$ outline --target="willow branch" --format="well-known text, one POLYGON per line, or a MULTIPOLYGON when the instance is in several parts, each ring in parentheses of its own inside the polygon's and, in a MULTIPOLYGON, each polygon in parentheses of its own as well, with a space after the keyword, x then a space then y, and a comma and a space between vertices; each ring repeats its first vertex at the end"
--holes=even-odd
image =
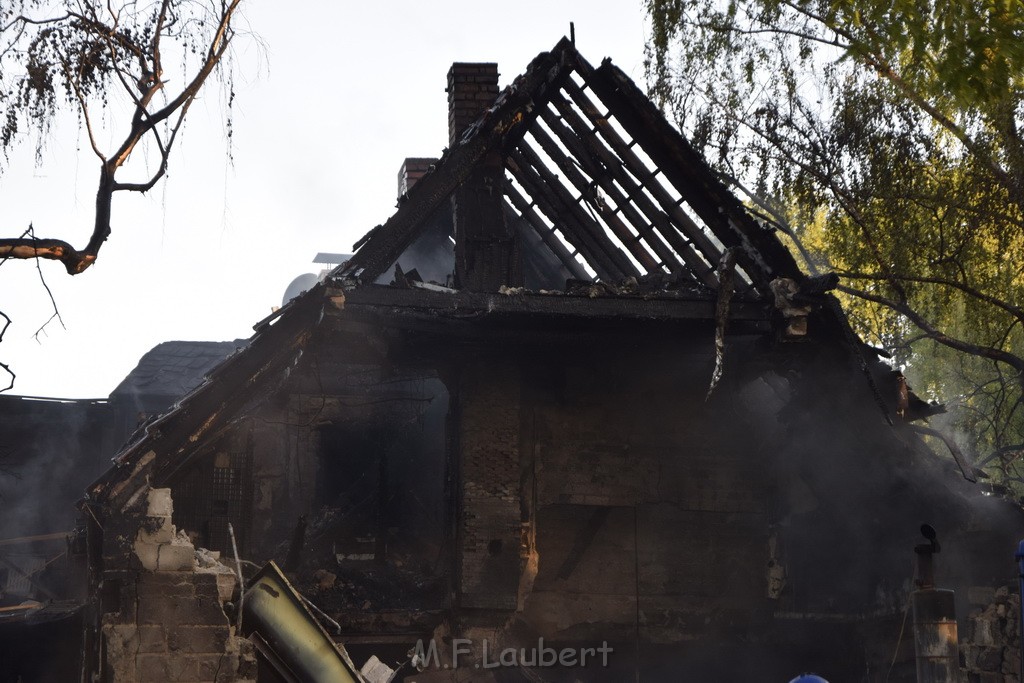
POLYGON ((821 15, 816 14, 805 7, 788 0, 781 0, 781 4, 785 5, 797 13, 818 22, 824 27, 849 41, 848 54, 859 60, 893 85, 912 103, 931 117, 935 122, 948 131, 995 174, 1008 190, 1013 190, 1012 180, 1006 170, 999 165, 984 148, 953 120, 944 114, 898 74, 892 64, 868 44, 854 36, 852 32, 821 15))
POLYGON ((1009 445, 998 448, 982 459, 976 464, 976 467, 983 467, 994 460, 1008 453, 1017 453, 1024 452, 1024 443, 1019 443, 1017 444, 1009 445))
MULTIPOLYGON (((894 275, 893 277, 902 281, 924 284, 933 284, 956 289, 972 297, 990 304, 1007 312, 1020 322, 1024 322, 1024 309, 985 293, 975 288, 960 282, 937 277, 923 276, 894 275)), ((870 280, 887 280, 889 276, 859 272, 837 271, 838 275, 847 279, 870 280)))
POLYGON ((61 63, 61 67, 68 81, 71 85, 82 112, 91 148, 96 155, 102 162, 106 163, 106 157, 99 148, 93 130, 87 102, 79 87, 77 78, 73 77, 68 66, 67 60, 62 56, 61 63))
POLYGON ((968 342, 948 336, 939 330, 905 302, 895 300, 876 294, 856 289, 840 284, 837 289, 852 296, 883 305, 899 313, 908 319, 932 340, 938 343, 963 353, 1004 363, 1017 371, 1019 379, 1024 372, 1024 359, 1003 350, 968 342))

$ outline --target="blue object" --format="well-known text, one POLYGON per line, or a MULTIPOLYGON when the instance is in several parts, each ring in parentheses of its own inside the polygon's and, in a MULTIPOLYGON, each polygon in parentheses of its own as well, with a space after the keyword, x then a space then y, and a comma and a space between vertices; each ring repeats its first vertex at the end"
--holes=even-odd
POLYGON ((1019 634, 1020 632, 1021 658, 1022 671, 1024 671, 1024 539, 1019 544, 1015 558, 1018 562, 1019 570, 1019 580, 1021 593, 1022 603, 1019 609, 1020 617, 1019 634))
MULTIPOLYGON (((814 674, 805 673, 793 679, 788 683, 828 683, 827 680, 814 674)), ((1021 545, 1024 550, 1024 540, 1021 545)))

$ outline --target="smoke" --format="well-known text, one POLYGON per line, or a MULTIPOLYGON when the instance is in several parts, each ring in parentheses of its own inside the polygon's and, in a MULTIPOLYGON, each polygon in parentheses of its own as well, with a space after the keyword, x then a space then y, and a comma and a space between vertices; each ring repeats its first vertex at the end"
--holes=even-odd
POLYGON ((0 413, 0 441, 6 466, 0 477, 0 501, 5 512, 0 518, 0 539, 65 531, 73 528, 76 512, 74 503, 83 496, 86 486, 102 472, 109 457, 109 434, 106 403, 94 401, 41 401, 12 396, 3 398, 0 413))

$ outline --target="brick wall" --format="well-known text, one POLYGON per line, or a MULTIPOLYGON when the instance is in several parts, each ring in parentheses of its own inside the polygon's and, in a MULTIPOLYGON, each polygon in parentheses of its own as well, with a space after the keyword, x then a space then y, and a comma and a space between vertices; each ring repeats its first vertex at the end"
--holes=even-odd
POLYGON ((403 162, 398 174, 397 194, 399 199, 408 193, 438 160, 437 158, 406 158, 403 162))
POLYGON ((459 566, 460 604, 465 608, 515 609, 522 562, 520 555, 521 518, 520 497, 520 406, 518 370, 513 367, 477 363, 466 366, 459 387, 459 435, 461 474, 461 529, 459 566))
POLYGON ((699 637, 766 597, 767 579, 766 479, 761 462, 725 420, 704 402, 703 384, 673 369, 672 362, 626 366, 609 357, 596 362, 564 365, 544 378, 550 385, 533 393, 531 404, 522 408, 532 413, 537 547, 540 568, 526 604, 527 618, 547 636, 582 640, 632 636, 639 613, 642 638, 655 643, 699 637))

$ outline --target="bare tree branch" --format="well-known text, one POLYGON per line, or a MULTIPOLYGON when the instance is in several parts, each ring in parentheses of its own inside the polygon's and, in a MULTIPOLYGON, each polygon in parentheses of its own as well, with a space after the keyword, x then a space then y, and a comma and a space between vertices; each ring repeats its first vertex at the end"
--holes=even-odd
POLYGON ((944 443, 950 452, 958 466, 964 478, 972 483, 977 481, 977 476, 974 468, 956 443, 950 438, 938 431, 928 427, 908 423, 906 426, 911 430, 917 433, 931 436, 938 439, 944 443))
MULTIPOLYGON (((0 368, 10 376, 8 385, 2 389, 0 389, 0 394, 13 388, 15 382, 16 376, 7 364, 0 362, 0 368)), ((4 320, 3 328, 0 328, 0 342, 2 342, 4 336, 11 323, 11 319, 2 311, 0 311, 0 315, 4 320)))

